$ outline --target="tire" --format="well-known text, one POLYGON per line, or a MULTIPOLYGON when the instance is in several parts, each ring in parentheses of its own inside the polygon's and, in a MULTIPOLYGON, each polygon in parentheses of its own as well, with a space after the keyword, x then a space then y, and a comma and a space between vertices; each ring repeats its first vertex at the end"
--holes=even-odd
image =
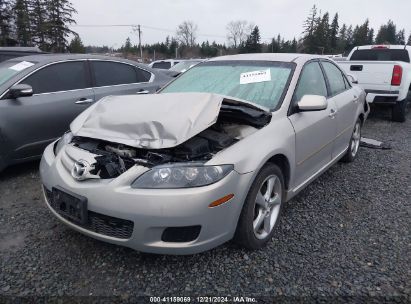
POLYGON ((402 101, 397 101, 397 103, 393 106, 392 111, 392 121, 399 122, 405 122, 406 118, 406 111, 407 99, 406 99, 402 101))
POLYGON ((282 204, 285 199, 285 190, 283 173, 277 165, 273 164, 266 164, 261 170, 255 179, 246 198, 240 217, 235 234, 234 241, 246 248, 254 250, 262 248, 271 240, 278 222, 281 212, 282 204), (267 187, 273 183, 271 195, 268 194, 267 187), (270 198, 268 201, 263 194, 270 198), (258 201, 257 194, 260 199, 258 201))
POLYGON ((352 162, 354 161, 358 154, 359 147, 361 138, 361 131, 362 123, 360 119, 357 119, 354 128, 350 141, 349 146, 346 153, 342 159, 342 161, 347 163, 352 162))

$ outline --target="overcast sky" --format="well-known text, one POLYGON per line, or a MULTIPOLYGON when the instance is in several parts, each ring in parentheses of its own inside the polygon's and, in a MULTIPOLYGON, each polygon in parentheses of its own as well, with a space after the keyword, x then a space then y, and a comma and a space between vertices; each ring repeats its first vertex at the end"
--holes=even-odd
MULTIPOLYGON (((323 13, 328 11, 332 17, 337 11, 340 16, 340 24, 345 23, 354 25, 363 23, 368 17, 371 25, 377 31, 380 25, 392 19, 399 29, 405 28, 407 38, 411 30, 411 0, 263 0, 116 0, 71 0, 78 13, 75 17, 78 25, 141 24, 143 32, 142 39, 144 43, 151 43, 159 41, 164 41, 167 35, 174 36, 176 27, 183 21, 192 19, 198 26, 198 41, 208 40, 222 43, 226 42, 226 26, 229 21, 236 20, 246 20, 254 23, 259 26, 263 42, 279 33, 287 39, 297 38, 301 35, 303 23, 314 3, 323 13)), ((127 37, 131 37, 132 43, 137 44, 138 39, 130 27, 72 27, 80 35, 85 45, 104 45, 117 48, 123 44, 127 37)))

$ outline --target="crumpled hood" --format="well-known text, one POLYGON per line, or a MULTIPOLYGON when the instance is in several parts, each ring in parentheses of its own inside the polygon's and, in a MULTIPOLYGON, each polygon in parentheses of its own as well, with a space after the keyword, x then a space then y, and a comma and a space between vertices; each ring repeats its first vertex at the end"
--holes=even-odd
POLYGON ((79 115, 72 123, 70 127, 72 132, 75 136, 89 137, 123 144, 137 148, 156 149, 170 148, 179 145, 213 125, 217 120, 224 97, 216 94, 202 93, 161 93, 163 94, 143 95, 112 96, 105 97, 79 115))

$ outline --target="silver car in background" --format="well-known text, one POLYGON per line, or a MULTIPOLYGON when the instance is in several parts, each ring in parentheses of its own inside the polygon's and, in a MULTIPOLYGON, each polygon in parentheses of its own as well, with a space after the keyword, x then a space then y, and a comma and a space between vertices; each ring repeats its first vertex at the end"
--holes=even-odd
POLYGON ((70 122, 85 109, 101 98, 110 95, 138 94, 153 93, 167 83, 171 78, 136 62, 112 57, 87 55, 53 54, 43 54, 16 58, 0 63, 0 172, 5 166, 40 158, 46 146, 62 135, 69 127, 70 122))
POLYGON ((165 254, 191 254, 210 249, 232 239, 249 249, 261 249, 273 236, 283 203, 291 199, 338 160, 353 161, 358 152, 362 126, 369 112, 364 92, 351 84, 347 76, 334 62, 324 57, 298 54, 250 54, 220 57, 197 65, 169 84, 156 95, 107 97, 85 111, 71 125, 71 131, 46 148, 40 166, 40 172, 47 204, 54 216, 70 227, 93 238, 147 252, 165 254))

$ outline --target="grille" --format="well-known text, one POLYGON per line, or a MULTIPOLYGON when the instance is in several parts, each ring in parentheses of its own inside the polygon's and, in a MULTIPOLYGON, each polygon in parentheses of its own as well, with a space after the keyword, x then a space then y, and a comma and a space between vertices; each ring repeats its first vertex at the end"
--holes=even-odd
POLYGON ((93 232, 107 236, 122 239, 129 239, 133 233, 134 223, 131 221, 113 217, 105 215, 91 211, 88 211, 88 219, 86 224, 81 224, 75 223, 62 212, 60 210, 53 201, 52 196, 52 192, 45 188, 45 193, 48 201, 51 207, 61 216, 70 222, 78 226, 93 232))

